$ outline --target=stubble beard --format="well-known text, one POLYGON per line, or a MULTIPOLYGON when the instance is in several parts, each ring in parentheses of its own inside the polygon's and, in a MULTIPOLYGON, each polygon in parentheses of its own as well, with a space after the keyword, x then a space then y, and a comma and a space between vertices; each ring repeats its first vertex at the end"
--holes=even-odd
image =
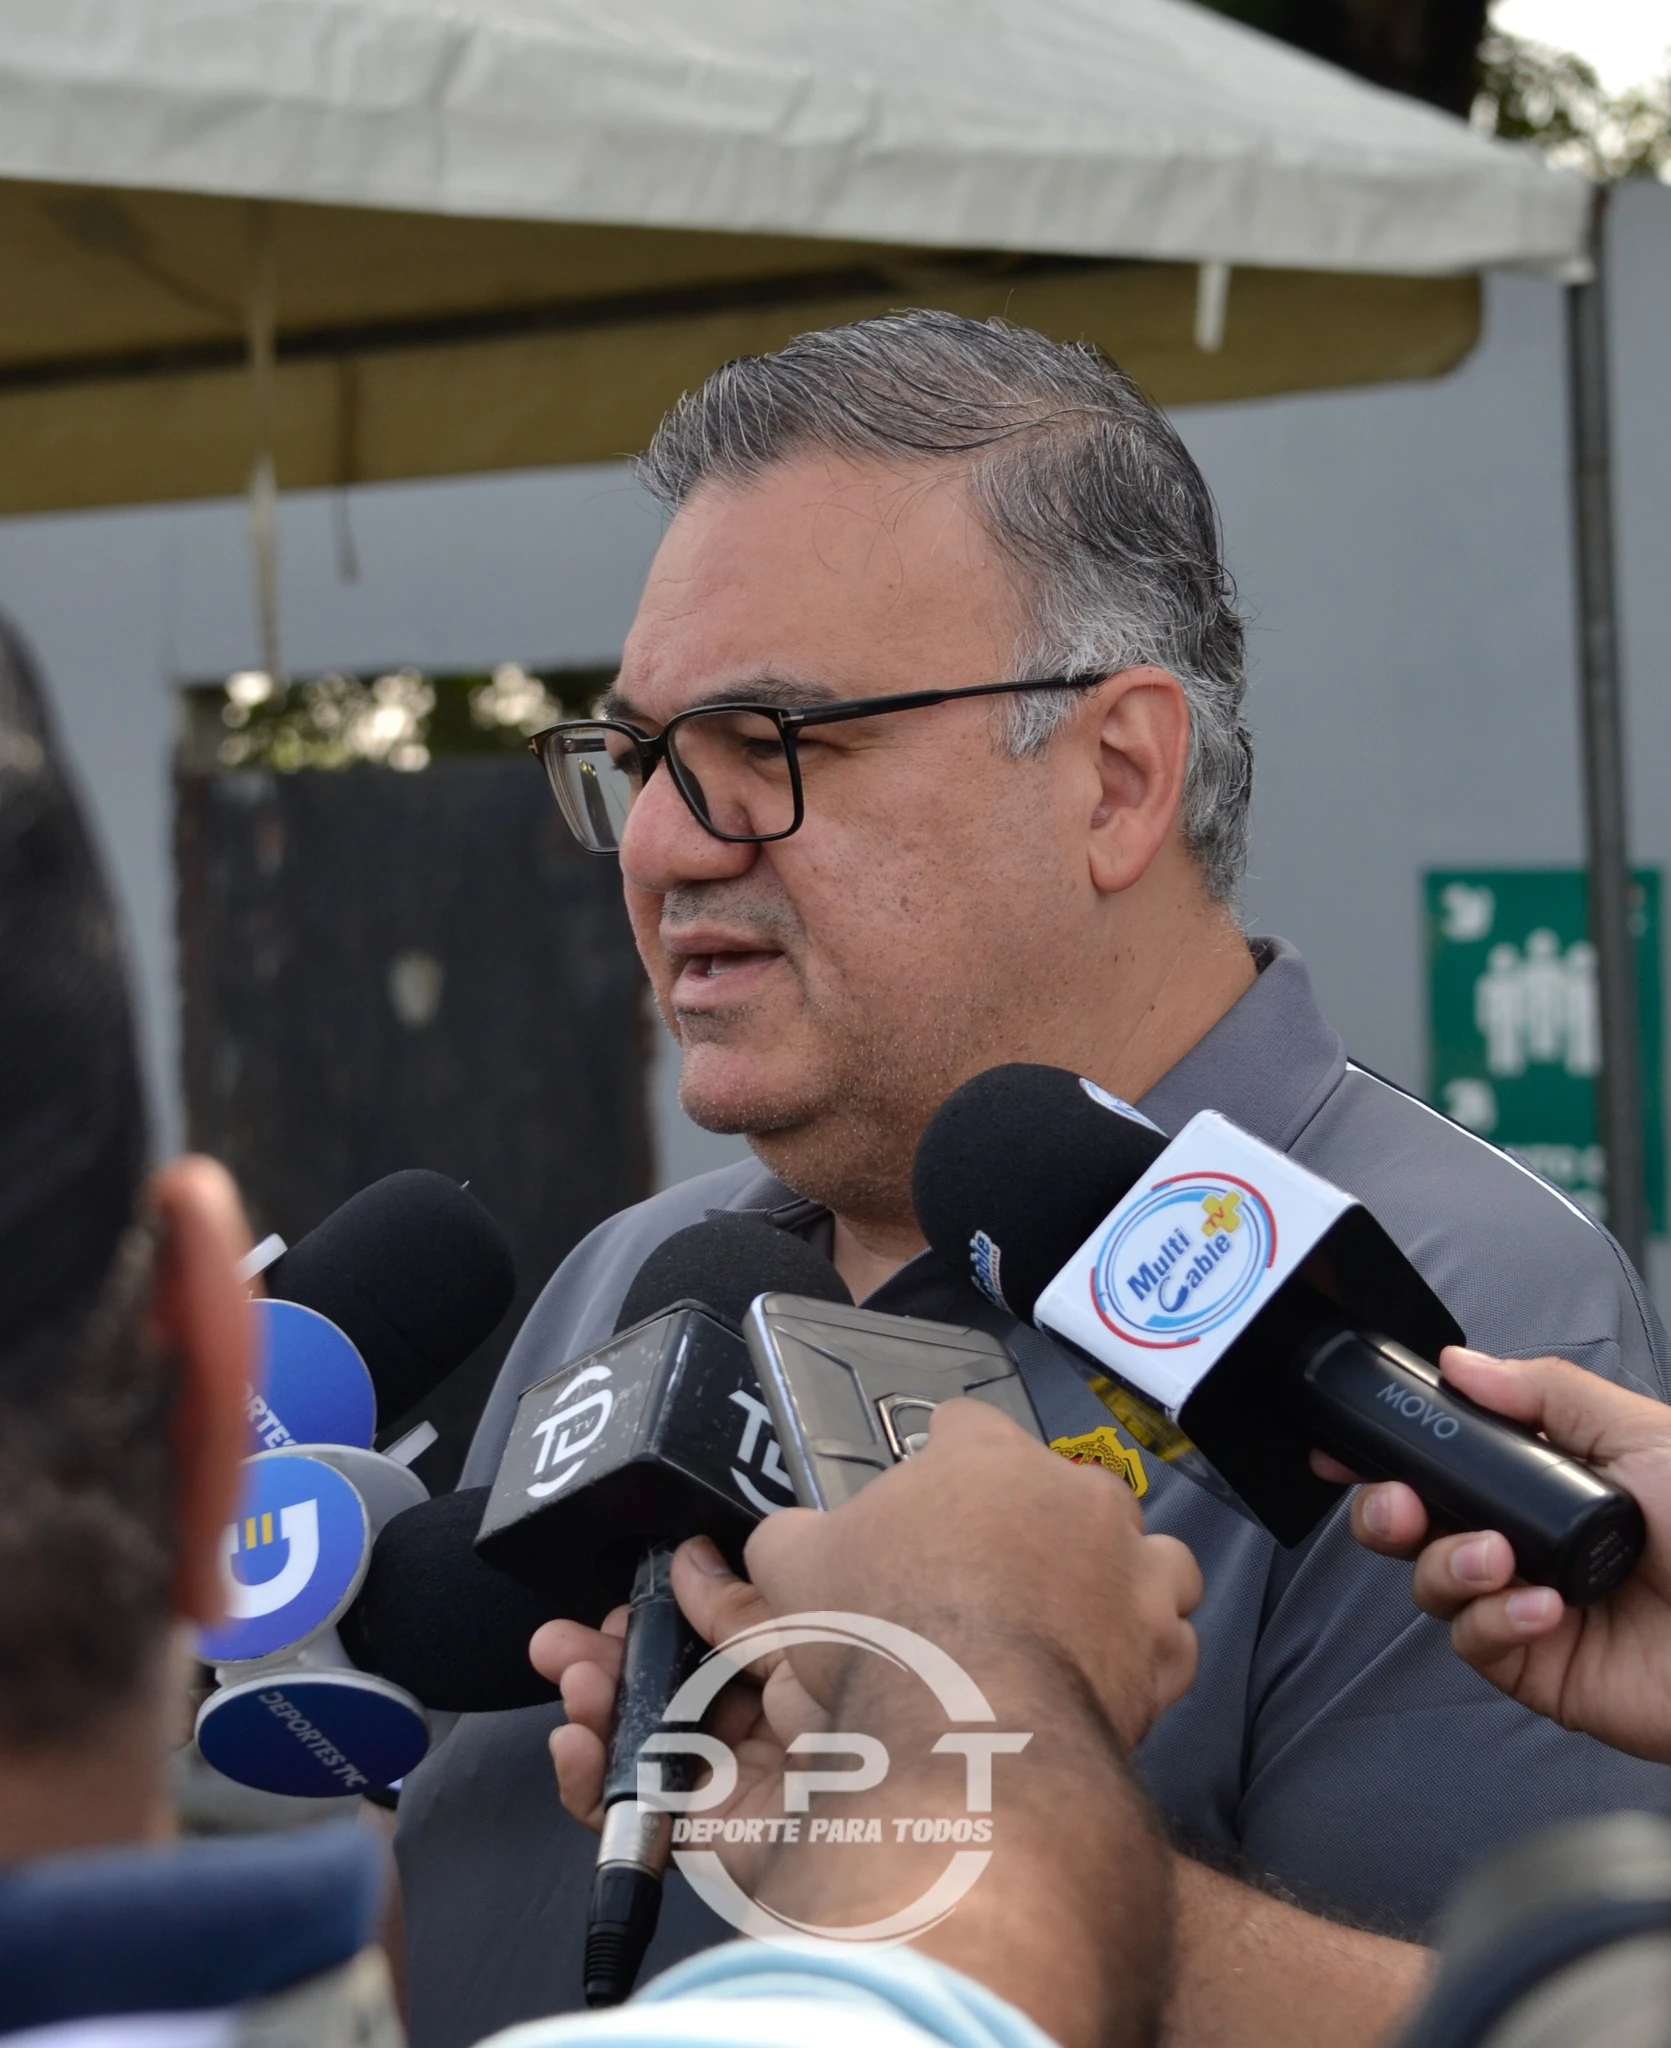
MULTIPOLYGON (((696 1124, 711 1131, 744 1136, 761 1162, 798 1194, 861 1226, 915 1227, 909 1183, 917 1142, 937 1107, 960 1081, 1001 1056, 1002 1011, 979 979, 960 987, 911 990, 902 1002, 896 990, 859 989, 835 1003, 821 999, 808 983, 806 933, 799 917, 776 891, 745 881, 670 892, 663 900, 662 920, 675 926, 710 914, 734 919, 742 928, 774 941, 799 987, 802 1019, 816 1053, 797 1081, 725 1091, 724 1099, 707 1100, 689 1084, 689 1065, 681 1081, 680 1104, 696 1124)), ((689 1040, 747 1037, 757 1007, 745 1001, 721 1016, 704 1012, 689 1019, 689 1040)), ((688 1032, 682 1020, 664 1004, 663 1016, 683 1046, 688 1032)))
MULTIPOLYGON (((800 1087, 784 1087, 749 1098, 732 1094, 722 1107, 681 1085, 681 1104, 704 1129, 743 1135, 756 1155, 788 1188, 858 1226, 914 1227, 910 1172, 923 1129, 948 1093, 970 1072, 969 1038, 962 1004, 940 1004, 926 1017, 889 1021, 880 1029, 859 1005, 851 1014, 834 1013, 811 996, 802 977, 802 1001, 821 1056, 800 1087)), ((745 1005, 731 1015, 745 1027, 749 1012, 745 1005)))

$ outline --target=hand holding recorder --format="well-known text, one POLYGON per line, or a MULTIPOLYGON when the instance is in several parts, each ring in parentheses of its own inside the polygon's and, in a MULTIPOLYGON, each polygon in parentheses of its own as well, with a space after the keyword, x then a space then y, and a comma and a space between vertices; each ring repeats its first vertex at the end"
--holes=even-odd
MULTIPOLYGON (((1166 1860, 1122 1765, 1123 1752, 1189 1684, 1197 1650, 1187 1618, 1200 1594, 1200 1573, 1174 1538, 1144 1536, 1135 1500, 1112 1474, 1066 1462, 982 1402, 954 1399, 934 1410, 926 1445, 830 1512, 784 1511, 759 1524, 745 1548, 751 1584, 735 1577, 702 1538, 680 1548, 673 1585, 694 1628, 712 1642, 773 1616, 836 1609, 911 1627, 954 1657, 988 1696, 1003 1726, 1031 1731, 1029 1744, 995 1769, 991 1866, 947 1919, 917 1938, 916 1946, 996 1988, 1067 2044, 1140 2038, 1157 1985, 1137 1983, 1101 1935, 1112 1907, 1140 1950, 1165 1948, 1166 1860), (1065 1826, 1063 1816, 1082 1809, 1098 1813, 1097 1827, 1065 1826)), ((839 1796, 843 1815, 962 1812, 962 1774, 916 1741, 921 1687, 867 1652, 817 1645, 774 1658, 723 1694, 709 1728, 732 1748, 740 1766, 736 1792, 709 1816, 780 1816, 788 1746, 800 1733, 836 1728, 879 1736, 890 1752, 889 1776, 872 1791, 839 1796)), ((871 1920, 921 1891, 924 1856, 944 1861, 946 1850, 897 1844, 890 1832, 880 1850, 764 1841, 724 1852, 734 1882, 776 1910, 822 1926, 871 1920)), ((536 1667, 561 1686, 571 1719, 550 1738, 564 1805, 590 1827, 598 1824, 624 1610, 595 1632, 565 1621, 547 1624, 531 1646, 536 1667)))
MULTIPOLYGON (((1137 1502, 1114 1475, 1062 1459, 982 1403, 957 1399, 935 1409, 926 1449, 887 1471, 829 1514, 787 1509, 758 1524, 745 1549, 749 1580, 735 1576, 704 1537, 681 1546, 674 1567, 674 1589, 692 1625, 707 1643, 718 1643, 774 1614, 821 1609, 861 1612, 919 1630, 966 1663, 979 1682, 1002 1691, 1007 1667, 1042 1657, 1080 1668, 1123 1746, 1133 1747, 1194 1676, 1197 1643, 1187 1620, 1200 1595, 1200 1572, 1187 1548, 1172 1537, 1143 1535, 1137 1502)), ((530 1648, 535 1668, 561 1688, 570 1719, 550 1737, 565 1807, 588 1827, 598 1826, 603 1757, 627 1609, 618 1607, 597 1631, 562 1619, 541 1627, 530 1648)), ((859 1654, 819 1644, 766 1664, 740 1727, 777 1747, 827 1715, 859 1654)))
POLYGON ((1429 1539, 1428 1512, 1412 1489, 1395 1481, 1366 1486, 1353 1502, 1352 1525, 1360 1543, 1384 1555, 1417 1557, 1411 1591, 1424 1611, 1450 1623, 1456 1653, 1490 1682, 1539 1713, 1621 1749, 1654 1761, 1671 1762, 1671 1410, 1559 1359, 1505 1360, 1453 1346, 1439 1358, 1446 1382, 1479 1406, 1539 1431, 1557 1449, 1579 1458, 1636 1499, 1646 1522, 1647 1544, 1633 1574, 1603 1600, 1587 1607, 1567 1606, 1552 1588, 1519 1582, 1511 1547, 1503 1535, 1490 1529, 1429 1539))
POLYGON ((992 1300, 1047 1332, 1088 1367, 1091 1386, 1147 1448, 1242 1507, 1288 1547, 1303 1541, 1340 1498, 1309 1457, 1318 1448, 1365 1477, 1406 1481, 1450 1528, 1496 1526, 1509 1538, 1521 1573, 1578 1605, 1600 1600, 1630 1575, 1646 1539, 1641 1512, 1627 1490, 1446 1387, 1431 1360, 1465 1333, 1376 1219, 1348 1194, 1211 1111, 1198 1114, 1171 1141, 1131 1106, 1061 1069, 1019 1064, 990 1069, 952 1093, 926 1129, 914 1163, 914 1204, 930 1245, 992 1300))

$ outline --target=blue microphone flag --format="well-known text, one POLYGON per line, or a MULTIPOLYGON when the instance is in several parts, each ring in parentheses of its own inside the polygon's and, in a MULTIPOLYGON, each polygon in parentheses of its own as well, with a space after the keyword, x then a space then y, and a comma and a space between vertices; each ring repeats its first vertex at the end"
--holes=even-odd
POLYGON ((428 1717, 401 1689, 368 1673, 342 1670, 315 1673, 289 1671, 252 1678, 212 1694, 199 1714, 196 1733, 199 1751, 213 1767, 239 1783, 293 1797, 338 1798, 391 1784, 416 1766, 428 1750, 428 1717))
POLYGON ((356 1489, 329 1465, 294 1453, 274 1452, 246 1461, 238 1515, 222 1537, 228 1609, 225 1619, 199 1632, 198 1655, 214 1665, 275 1656, 335 1621, 359 1589, 369 1556, 370 1534, 367 1513, 356 1489))
POLYGON ((375 1435, 376 1409, 372 1380, 357 1348, 337 1325, 313 1310, 289 1301, 262 1299, 251 1304, 257 1319, 258 1368, 248 1407, 250 1454, 319 1442, 370 1448, 375 1435))

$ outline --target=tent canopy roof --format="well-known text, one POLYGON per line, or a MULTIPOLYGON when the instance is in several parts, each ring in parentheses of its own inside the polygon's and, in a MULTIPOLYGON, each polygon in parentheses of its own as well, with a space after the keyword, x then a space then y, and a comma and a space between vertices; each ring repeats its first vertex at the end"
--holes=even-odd
POLYGON ((701 0, 276 0, 0 0, 0 177, 323 202, 434 213, 1098 256, 1412 274, 1456 272, 1496 264, 1570 265, 1585 246, 1585 185, 1444 114, 1372 87, 1184 0, 701 0))
POLYGON ((1587 186, 1430 108, 1381 92, 1183 0, 55 0, 0 3, 0 514, 237 492, 262 445, 287 489, 608 459, 642 446, 665 407, 727 357, 778 347, 796 331, 925 303, 1097 341, 1165 405, 1439 374, 1465 356, 1477 334, 1480 266, 1571 266, 1584 252, 1587 186), (269 275, 276 370, 260 407, 245 368, 249 313, 269 275), (1235 265, 1221 347, 1198 347, 1198 264, 1235 265))

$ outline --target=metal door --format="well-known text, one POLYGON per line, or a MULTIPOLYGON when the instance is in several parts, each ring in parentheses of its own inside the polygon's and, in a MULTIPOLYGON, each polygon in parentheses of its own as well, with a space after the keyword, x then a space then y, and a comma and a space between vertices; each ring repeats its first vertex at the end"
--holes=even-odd
POLYGON ((362 1185, 400 1166, 426 1165, 467 1181, 510 1234, 519 1273, 519 1297, 493 1340, 421 1410, 442 1433, 419 1467, 432 1486, 451 1482, 492 1375, 534 1296, 566 1251, 600 1219, 649 1192, 643 981, 623 911, 616 865, 581 853, 567 837, 537 768, 523 756, 441 759, 417 774, 364 765, 339 771, 179 770, 177 832, 186 1098, 191 1145, 221 1158, 238 1177, 258 1233, 275 1229, 291 1242, 362 1185))

